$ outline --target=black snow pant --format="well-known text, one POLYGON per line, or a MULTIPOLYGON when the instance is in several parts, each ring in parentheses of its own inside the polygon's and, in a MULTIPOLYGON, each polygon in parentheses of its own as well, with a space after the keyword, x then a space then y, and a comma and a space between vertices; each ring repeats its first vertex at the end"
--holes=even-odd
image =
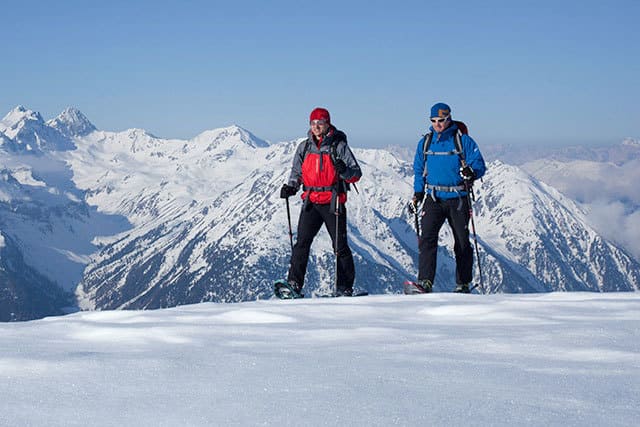
POLYGON ((419 280, 429 279, 433 284, 436 272, 436 268, 439 232, 446 219, 449 223, 454 237, 454 249, 456 265, 456 284, 468 284, 472 282, 473 252, 469 238, 470 203, 467 197, 448 199, 438 199, 434 201, 430 195, 426 195, 421 218, 421 236, 419 244, 419 280))
MULTIPOLYGON (((320 228, 324 224, 331 238, 334 251, 336 246, 336 215, 330 204, 316 204, 307 201, 303 206, 299 219, 297 230, 297 239, 293 249, 288 276, 288 280, 303 286, 311 245, 320 228)), ((347 241, 347 234, 346 207, 341 204, 338 222, 337 251, 337 291, 341 292, 347 289, 352 289, 355 278, 355 271, 353 257, 347 241)))

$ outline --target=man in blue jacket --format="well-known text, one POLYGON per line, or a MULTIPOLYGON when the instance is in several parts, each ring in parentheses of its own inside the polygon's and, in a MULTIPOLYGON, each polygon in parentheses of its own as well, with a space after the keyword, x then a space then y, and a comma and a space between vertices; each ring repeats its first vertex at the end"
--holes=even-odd
POLYGON ((485 174, 486 169, 484 160, 474 140, 460 131, 458 125, 452 120, 450 107, 443 103, 436 103, 431 109, 430 119, 431 123, 430 132, 419 141, 414 161, 414 196, 412 202, 415 210, 422 201, 421 224, 421 235, 419 241, 419 270, 416 288, 418 293, 431 293, 435 277, 439 232, 446 219, 453 231, 456 266, 456 287, 454 292, 469 293, 473 267, 473 251, 469 238, 470 203, 467 195, 474 181, 485 174))

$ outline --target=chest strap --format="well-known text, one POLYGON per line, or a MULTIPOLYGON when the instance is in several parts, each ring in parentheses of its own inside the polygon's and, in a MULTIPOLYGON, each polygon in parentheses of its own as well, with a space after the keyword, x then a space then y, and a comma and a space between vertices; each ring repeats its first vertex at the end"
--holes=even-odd
POLYGON ((428 155, 439 155, 443 156, 454 155, 459 155, 462 153, 461 152, 457 150, 447 151, 442 151, 438 152, 429 150, 430 151, 425 152, 425 156, 428 155))
POLYGON ((429 149, 433 138, 433 132, 429 132, 424 136, 423 149, 423 156, 424 166, 423 177, 427 177, 428 173, 427 156, 430 155, 443 155, 441 156, 457 155, 459 156, 462 167, 464 167, 467 165, 465 159, 461 139, 462 133, 458 129, 454 134, 454 141, 456 149, 451 151, 443 151, 439 152, 433 151, 429 149))
POLYGON ((323 192, 332 191, 337 187, 334 186, 314 187, 303 186, 303 191, 319 192, 323 192))

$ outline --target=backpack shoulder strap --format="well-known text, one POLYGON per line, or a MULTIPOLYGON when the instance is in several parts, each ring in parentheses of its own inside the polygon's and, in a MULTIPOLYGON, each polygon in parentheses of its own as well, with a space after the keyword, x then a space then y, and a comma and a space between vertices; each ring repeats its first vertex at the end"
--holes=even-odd
POLYGON ((432 141, 433 136, 433 132, 428 132, 428 133, 424 135, 423 154, 423 158, 426 163, 427 154, 432 141))
POLYGON ((426 177, 428 173, 427 164, 428 164, 427 160, 427 156, 429 149, 429 147, 431 144, 433 136, 433 132, 428 132, 428 133, 424 135, 423 150, 423 158, 424 164, 423 177, 426 177))
MULTIPOLYGON (((338 189, 338 193, 343 193, 350 190, 351 184, 346 182, 338 176, 338 181, 335 187, 338 189)), ((339 157, 337 151, 337 147, 340 141, 332 141, 330 148, 330 157, 335 166, 336 161, 339 157)), ((357 192, 358 192, 357 188, 354 183, 353 185, 357 192)), ((345 138, 344 140, 346 146, 348 144, 345 138)))
POLYGON ((308 151, 309 145, 311 141, 311 139, 309 138, 307 138, 302 154, 302 162, 304 162, 306 155, 308 151))
POLYGON ((336 141, 332 141, 330 147, 330 155, 333 162, 335 163, 336 159, 338 158, 337 149, 338 142, 336 141))
POLYGON ((459 130, 455 132, 454 139, 456 147, 456 149, 460 158, 461 165, 463 168, 467 166, 461 140, 462 134, 463 133, 459 130))

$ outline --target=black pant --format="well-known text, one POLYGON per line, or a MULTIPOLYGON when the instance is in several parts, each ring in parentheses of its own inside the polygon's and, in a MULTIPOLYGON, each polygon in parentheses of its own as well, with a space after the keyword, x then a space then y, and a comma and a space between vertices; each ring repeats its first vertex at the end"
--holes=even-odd
POLYGON ((456 265, 456 284, 468 284, 472 282, 473 252, 469 238, 470 205, 467 197, 448 199, 438 199, 434 201, 430 195, 426 195, 421 218, 421 238, 419 244, 419 280, 428 279, 433 283, 436 272, 438 241, 439 232, 446 219, 452 230, 454 238, 454 249, 456 265))
MULTIPOLYGON (((314 204, 308 201, 303 207, 299 219, 297 233, 297 240, 294 246, 287 280, 293 281, 302 286, 304 282, 311 245, 320 228, 324 223, 331 238, 334 250, 336 246, 336 214, 329 204, 314 204)), ((337 267, 337 288, 339 292, 352 288, 355 278, 355 271, 353 257, 347 241, 346 212, 346 207, 342 204, 338 218, 337 254, 338 258, 337 267)))

